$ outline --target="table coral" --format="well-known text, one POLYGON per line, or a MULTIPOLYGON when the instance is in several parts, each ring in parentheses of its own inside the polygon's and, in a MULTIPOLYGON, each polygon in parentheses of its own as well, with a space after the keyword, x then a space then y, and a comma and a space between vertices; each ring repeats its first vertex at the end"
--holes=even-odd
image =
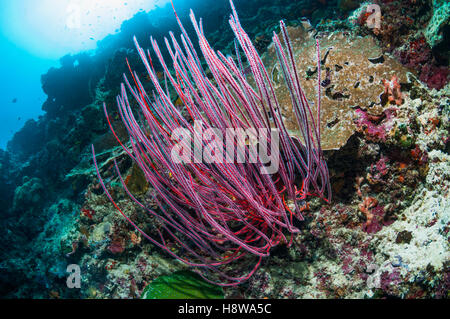
MULTIPOLYGON (((320 44, 322 48, 321 63, 321 79, 330 79, 330 83, 325 86, 321 104, 321 121, 322 131, 321 140, 323 149, 338 149, 343 146, 356 129, 353 120, 356 116, 355 109, 361 109, 375 115, 380 115, 385 109, 381 96, 386 91, 382 80, 396 78, 396 84, 394 89, 396 96, 395 101, 399 102, 399 83, 409 83, 408 70, 394 59, 384 53, 371 36, 360 37, 347 30, 343 32, 319 33, 320 44)), ((301 27, 288 27, 289 34, 291 35, 294 54, 299 64, 298 69, 299 77, 307 98, 313 101, 315 96, 315 84, 317 80, 317 68, 314 63, 315 59, 314 31, 308 31, 301 27)), ((287 91, 282 84, 282 76, 278 65, 276 61, 274 48, 272 44, 263 58, 268 65, 281 106, 288 130, 295 134, 299 133, 295 128, 295 120, 290 104, 290 98, 287 91)))

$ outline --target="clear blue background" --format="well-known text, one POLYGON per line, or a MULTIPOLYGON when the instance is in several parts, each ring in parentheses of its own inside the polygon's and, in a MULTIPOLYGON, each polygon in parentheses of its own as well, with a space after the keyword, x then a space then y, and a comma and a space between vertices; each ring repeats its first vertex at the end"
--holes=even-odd
POLYGON ((40 76, 53 66, 59 66, 59 58, 66 54, 95 49, 97 41, 103 39, 106 35, 116 33, 123 21, 129 19, 140 10, 149 11, 157 5, 161 6, 170 0, 0 0, 0 70, 1 74, 0 97, 0 148, 4 148, 15 132, 21 128, 27 119, 39 117, 43 113, 41 107, 46 98, 41 88, 40 76), (76 16, 77 27, 73 27, 73 16, 76 16), (13 99, 17 99, 17 103, 12 103, 13 99))

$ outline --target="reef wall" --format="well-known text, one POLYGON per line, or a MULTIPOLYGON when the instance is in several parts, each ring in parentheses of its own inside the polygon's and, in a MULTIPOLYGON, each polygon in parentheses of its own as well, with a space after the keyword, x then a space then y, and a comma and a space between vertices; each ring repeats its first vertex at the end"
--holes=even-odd
MULTIPOLYGON (((286 298, 319 297, 448 297, 449 277, 448 233, 449 227, 449 106, 448 63, 448 2, 435 0, 395 1, 373 1, 382 7, 382 20, 380 29, 367 28, 366 4, 361 1, 341 1, 235 0, 243 25, 264 57, 270 60, 272 31, 279 32, 278 21, 283 17, 293 34, 299 30, 294 42, 308 98, 314 99, 314 69, 312 37, 318 34, 322 42, 322 57, 329 53, 321 71, 325 98, 324 136, 334 195, 331 205, 312 201, 305 211, 306 219, 291 248, 279 247, 249 282, 240 287, 226 290, 226 296, 286 298), (381 285, 373 287, 367 285, 369 265, 376 265, 381 285), (348 47, 338 47, 347 41, 348 47), (308 17, 310 24, 301 18, 308 17)), ((42 87, 48 98, 42 107, 46 113, 37 120, 29 120, 0 153, 0 198, 1 208, 0 293, 1 297, 64 298, 137 298, 144 286, 153 279, 185 267, 161 252, 134 232, 133 228, 117 214, 100 188, 94 171, 89 147, 93 142, 98 153, 102 172, 110 181, 119 204, 142 223, 139 210, 127 200, 112 172, 111 157, 118 156, 120 165, 135 193, 144 196, 150 190, 136 168, 117 149, 117 144, 107 128, 101 104, 105 102, 119 137, 127 138, 116 111, 115 100, 123 74, 127 72, 126 57, 139 75, 145 73, 132 44, 132 36, 136 35, 142 46, 148 47, 151 34, 163 45, 162 38, 171 30, 179 30, 170 7, 167 6, 148 13, 140 13, 123 24, 120 32, 101 41, 96 53, 62 57, 60 68, 52 68, 42 76, 42 87), (80 264, 83 275, 82 289, 66 289, 67 264, 80 264)), ((228 24, 229 1, 212 1, 211 7, 198 0, 177 4, 178 14, 191 34, 188 7, 204 20, 205 32, 214 48, 233 54, 233 36, 228 24)))

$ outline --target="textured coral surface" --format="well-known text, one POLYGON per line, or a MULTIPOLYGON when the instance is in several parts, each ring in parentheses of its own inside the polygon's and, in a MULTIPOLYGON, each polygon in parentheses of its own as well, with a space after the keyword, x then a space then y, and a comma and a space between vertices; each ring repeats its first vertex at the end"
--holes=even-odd
MULTIPOLYGON (((356 108, 365 110, 374 115, 379 115, 388 105, 388 101, 382 98, 384 91, 383 81, 391 79, 394 75, 398 76, 401 83, 408 84, 408 70, 397 61, 385 54, 371 36, 360 37, 349 31, 319 33, 321 52, 321 74, 323 95, 321 102, 322 147, 326 149, 338 149, 343 146, 354 132, 355 128, 353 121, 356 108)), ((307 30, 301 27, 292 27, 288 29, 293 45, 293 49, 298 65, 298 71, 301 84, 308 99, 315 102, 317 88, 317 56, 314 37, 316 34, 315 30, 307 30)), ((280 97, 280 102, 286 122, 286 126, 294 135, 299 135, 288 92, 284 84, 284 79, 277 61, 273 46, 269 46, 265 59, 280 97)))

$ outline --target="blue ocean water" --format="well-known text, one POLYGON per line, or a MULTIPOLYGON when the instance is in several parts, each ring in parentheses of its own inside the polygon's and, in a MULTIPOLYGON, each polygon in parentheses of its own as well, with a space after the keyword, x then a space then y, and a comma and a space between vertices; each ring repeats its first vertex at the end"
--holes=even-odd
POLYGON ((46 96, 42 90, 40 82, 40 76, 47 71, 50 67, 58 65, 58 60, 42 58, 34 55, 12 42, 2 33, 0 36, 0 49, 2 53, 2 57, 0 60, 0 69, 3 75, 1 82, 0 89, 1 120, 0 133, 0 148, 5 148, 8 141, 18 129, 22 127, 26 120, 32 118, 36 118, 44 112, 41 109, 42 104, 45 100, 46 96))
POLYGON ((95 50, 98 41, 110 34, 118 33, 122 23, 137 13, 150 10, 158 6, 163 6, 169 0, 89 1, 79 0, 75 1, 71 0, 53 1, 19 0, 17 1, 0 1, 0 8, 0 69, 3 75, 0 87, 0 114, 2 121, 0 128, 0 148, 5 149, 8 141, 12 138, 13 134, 21 128, 27 120, 36 118, 44 113, 41 108, 47 97, 41 89, 41 75, 45 73, 52 67, 60 67, 59 59, 67 54, 75 54, 82 51, 90 51, 95 50))

